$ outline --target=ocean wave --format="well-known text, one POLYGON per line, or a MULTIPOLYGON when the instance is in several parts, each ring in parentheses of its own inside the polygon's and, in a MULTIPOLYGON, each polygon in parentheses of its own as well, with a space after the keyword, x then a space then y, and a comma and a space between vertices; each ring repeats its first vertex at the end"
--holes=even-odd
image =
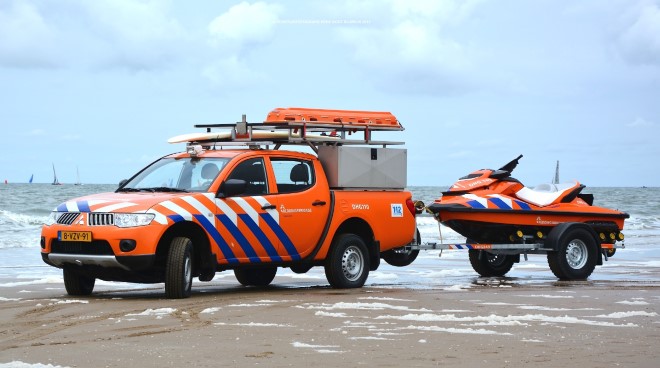
POLYGON ((43 225, 48 218, 48 216, 39 216, 26 214, 16 213, 0 209, 0 230, 5 226, 18 226, 22 227, 27 226, 39 226, 43 225))

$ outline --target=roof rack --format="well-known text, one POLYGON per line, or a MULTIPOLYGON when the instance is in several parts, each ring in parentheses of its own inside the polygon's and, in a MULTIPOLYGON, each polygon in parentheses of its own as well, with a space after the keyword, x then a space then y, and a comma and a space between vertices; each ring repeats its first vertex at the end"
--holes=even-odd
POLYGON ((241 121, 233 124, 195 124, 194 128, 206 128, 206 133, 199 133, 187 134, 171 138, 168 142, 173 143, 185 142, 189 145, 216 146, 227 146, 244 145, 256 147, 274 145, 276 150, 283 145, 307 145, 317 152, 318 145, 380 145, 384 147, 391 145, 401 145, 405 142, 372 140, 372 131, 404 131, 403 127, 393 114, 386 112, 297 108, 277 108, 269 112, 264 123, 248 123, 244 114, 241 121))

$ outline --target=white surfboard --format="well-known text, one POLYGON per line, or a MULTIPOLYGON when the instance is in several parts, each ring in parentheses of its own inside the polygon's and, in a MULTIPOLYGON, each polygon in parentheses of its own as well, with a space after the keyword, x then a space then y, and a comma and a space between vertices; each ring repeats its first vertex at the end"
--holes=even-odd
MULTIPOLYGON (((203 141, 231 141, 231 132, 203 132, 201 133, 191 133, 179 135, 168 139, 168 143, 177 143, 203 141)), ((253 131, 252 136, 252 140, 266 140, 271 139, 276 140, 289 139, 289 131, 276 132, 266 131, 253 131)), ((316 134, 307 134, 306 139, 310 141, 335 141, 339 139, 339 137, 316 134)), ((293 138, 300 138, 300 133, 294 133, 290 136, 293 138)))

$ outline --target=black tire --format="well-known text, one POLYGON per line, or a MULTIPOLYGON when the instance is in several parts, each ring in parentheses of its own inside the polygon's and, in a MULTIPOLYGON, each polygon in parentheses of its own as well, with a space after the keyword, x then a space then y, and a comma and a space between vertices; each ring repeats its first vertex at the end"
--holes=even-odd
POLYGON ((480 276, 487 277, 501 277, 507 274, 513 266, 515 258, 511 255, 497 254, 490 253, 482 250, 477 250, 472 249, 468 250, 470 262, 473 268, 480 276))
POLYGON ((172 241, 169 249, 165 272, 165 293, 167 298, 176 299, 188 298, 191 294, 193 261, 192 258, 193 245, 190 239, 183 237, 175 237, 172 241))
POLYGON ((235 276, 239 283, 245 286, 256 286, 260 287, 267 286, 272 282, 276 275, 277 271, 277 267, 271 266, 267 266, 265 267, 258 267, 240 268, 234 269, 235 276))
POLYGON ((358 288, 363 286, 368 276, 370 268, 369 257, 366 245, 360 236, 352 234, 342 234, 336 239, 327 256, 325 264, 325 271, 326 277, 331 286, 335 288, 358 288))
POLYGON ((560 279, 565 280, 579 280, 588 278, 595 268, 597 261, 598 247, 593 235, 587 229, 579 227, 566 229, 554 246, 557 251, 547 252, 548 263, 553 274, 560 279))
POLYGON ((63 277, 66 291, 68 295, 75 296, 86 296, 91 294, 95 285, 95 278, 83 275, 75 271, 68 269, 63 269, 63 277))
MULTIPOLYGON (((419 254, 419 250, 414 250, 410 249, 406 251, 404 247, 383 252, 381 256, 384 261, 393 266, 400 267, 404 267, 409 265, 413 263, 419 254)), ((417 230, 417 245, 421 244, 421 239, 419 230, 417 230)))

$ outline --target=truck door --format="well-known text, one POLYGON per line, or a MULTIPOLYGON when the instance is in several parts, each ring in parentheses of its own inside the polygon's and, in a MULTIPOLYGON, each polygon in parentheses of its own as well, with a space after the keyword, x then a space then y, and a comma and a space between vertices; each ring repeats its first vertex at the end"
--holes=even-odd
POLYGON ((225 181, 235 179, 244 181, 245 187, 241 193, 223 198, 215 198, 216 209, 216 225, 217 233, 214 240, 219 249, 218 259, 220 263, 258 263, 279 262, 284 260, 281 255, 281 242, 278 234, 278 230, 271 219, 278 217, 276 207, 271 201, 274 195, 270 194, 264 159, 260 157, 244 160, 231 170, 225 181))
POLYGON ((330 201, 329 188, 317 185, 316 174, 313 161, 303 159, 283 157, 270 157, 270 162, 276 186, 277 194, 268 199, 277 206, 277 213, 273 215, 273 220, 279 224, 273 228, 279 228, 281 232, 279 236, 282 246, 282 250, 285 260, 297 260, 303 258, 312 252, 321 237, 329 215, 330 201))

